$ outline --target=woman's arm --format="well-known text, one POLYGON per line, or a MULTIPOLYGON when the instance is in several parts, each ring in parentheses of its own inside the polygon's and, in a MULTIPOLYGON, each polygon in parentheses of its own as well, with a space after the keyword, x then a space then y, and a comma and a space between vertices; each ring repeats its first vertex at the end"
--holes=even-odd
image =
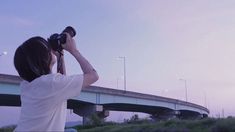
POLYGON ((97 81, 99 77, 96 71, 93 67, 88 61, 85 57, 84 58, 76 47, 76 44, 74 40, 70 35, 66 33, 67 37, 65 46, 64 44, 63 47, 63 48, 72 54, 80 65, 82 70, 84 74, 83 83, 82 87, 84 88, 88 86, 97 81))
POLYGON ((85 58, 85 57, 82 56, 78 50, 73 50, 71 53, 76 59, 80 65, 82 70, 84 74, 83 86, 82 86, 83 88, 88 86, 97 81, 99 77, 96 71, 92 66, 85 58))
POLYGON ((64 55, 61 55, 60 58, 57 58, 57 68, 60 67, 59 70, 60 71, 56 71, 64 75, 66 75, 66 70, 64 58, 64 55), (59 61, 59 59, 60 59, 60 60, 59 61))
POLYGON ((53 51, 52 49, 52 53, 56 56, 57 60, 57 73, 62 73, 60 74, 66 75, 66 70, 64 58, 64 51, 60 51, 62 52, 60 53, 57 51, 53 51))

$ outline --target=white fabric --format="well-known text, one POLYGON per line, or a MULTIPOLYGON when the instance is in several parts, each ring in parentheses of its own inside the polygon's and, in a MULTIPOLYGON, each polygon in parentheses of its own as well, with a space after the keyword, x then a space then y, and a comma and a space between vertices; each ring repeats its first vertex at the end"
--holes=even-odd
POLYGON ((72 97, 80 95, 81 90, 83 81, 83 75, 79 75, 67 76, 58 73, 52 74, 44 75, 36 79, 31 82, 24 81, 20 84, 21 94, 21 113, 19 121, 17 127, 14 131, 64 131, 65 124, 66 118, 67 100, 72 97))

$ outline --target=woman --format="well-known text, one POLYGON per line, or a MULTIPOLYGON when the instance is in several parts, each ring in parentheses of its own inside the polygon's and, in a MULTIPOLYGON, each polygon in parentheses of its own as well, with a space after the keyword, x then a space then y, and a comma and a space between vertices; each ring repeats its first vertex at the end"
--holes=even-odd
MULTIPOLYGON (((19 121, 15 131, 64 131, 65 126, 66 116, 67 100, 72 97, 80 95, 81 89, 85 88, 98 80, 98 75, 90 63, 82 56, 77 48, 74 40, 69 34, 65 33, 66 35, 66 43, 62 46, 65 50, 72 54, 80 65, 83 72, 83 74, 78 74, 70 76, 65 76, 65 65, 63 68, 63 74, 58 73, 52 74, 52 68, 56 61, 56 52, 51 49, 47 41, 41 37, 35 37, 31 38, 18 47, 15 53, 14 60, 14 65, 20 76, 23 80, 20 85, 21 97, 21 113, 19 121)), ((63 55, 62 57, 62 63, 63 61, 63 55)))

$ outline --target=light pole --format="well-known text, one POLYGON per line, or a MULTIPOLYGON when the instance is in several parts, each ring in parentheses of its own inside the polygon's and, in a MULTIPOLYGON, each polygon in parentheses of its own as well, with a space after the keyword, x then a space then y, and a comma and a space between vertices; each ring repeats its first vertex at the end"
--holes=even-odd
POLYGON ((164 89, 163 91, 162 89, 162 95, 166 97, 169 90, 168 89, 164 89))
POLYGON ((204 104, 207 109, 207 101, 206 92, 204 90, 204 104))
POLYGON ((117 78, 117 90, 119 87, 119 78, 117 78))
POLYGON ((126 60, 125 56, 123 56, 118 58, 123 59, 123 63, 124 71, 124 90, 126 93, 126 60))
POLYGON ((179 79, 180 81, 184 81, 185 90, 185 94, 186 102, 188 102, 188 94, 187 85, 187 81, 184 79, 179 79))

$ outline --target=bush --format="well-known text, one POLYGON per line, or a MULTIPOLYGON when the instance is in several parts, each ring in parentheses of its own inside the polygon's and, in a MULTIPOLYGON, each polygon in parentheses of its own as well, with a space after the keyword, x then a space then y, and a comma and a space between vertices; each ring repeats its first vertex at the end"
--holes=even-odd
POLYGON ((16 125, 9 125, 11 126, 7 126, 0 128, 0 132, 13 132, 16 127, 16 125))
POLYGON ((212 128, 212 130, 211 128, 212 132, 235 132, 235 118, 229 118, 225 119, 219 119, 212 128))
POLYGON ((156 132, 235 132, 235 118, 219 119, 210 118, 199 120, 182 120, 176 119, 165 121, 154 122, 150 121, 145 121, 141 123, 139 122, 143 119, 136 118, 136 116, 133 116, 133 118, 130 118, 129 123, 115 124, 101 126, 88 129, 78 130, 81 132, 101 132, 99 131, 106 132, 156 132))
POLYGON ((124 119, 124 124, 140 124, 149 123, 153 122, 153 121, 147 118, 138 118, 140 117, 136 114, 134 115, 129 119, 124 119))
POLYGON ((90 124, 94 126, 99 126, 103 125, 104 121, 105 120, 101 119, 98 115, 94 113, 95 114, 93 114, 89 117, 90 121, 90 124))

